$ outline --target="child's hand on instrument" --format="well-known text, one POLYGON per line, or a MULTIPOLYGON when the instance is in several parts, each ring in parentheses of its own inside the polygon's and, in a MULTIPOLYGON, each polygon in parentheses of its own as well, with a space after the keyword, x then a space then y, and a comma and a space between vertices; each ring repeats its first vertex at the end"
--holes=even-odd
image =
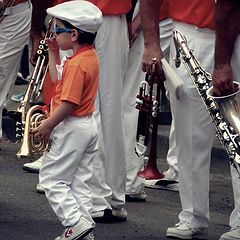
POLYGON ((53 36, 53 37, 46 39, 47 44, 48 46, 48 50, 51 51, 58 51, 59 49, 59 47, 56 40, 56 37, 53 36))
POLYGON ((42 120, 40 125, 36 128, 32 129, 32 131, 31 132, 35 135, 33 136, 38 137, 42 139, 43 140, 48 140, 50 137, 51 133, 53 129, 53 128, 48 120, 46 119, 47 120, 42 120))

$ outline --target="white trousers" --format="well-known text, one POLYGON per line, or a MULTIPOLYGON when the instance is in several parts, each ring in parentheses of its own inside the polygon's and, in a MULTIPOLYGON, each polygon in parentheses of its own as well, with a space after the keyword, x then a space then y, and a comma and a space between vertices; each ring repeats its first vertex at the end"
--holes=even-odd
MULTIPOLYGON (((187 221, 194 226, 204 227, 208 227, 209 223, 209 176, 211 155, 211 151, 215 134, 214 133, 214 128, 209 115, 187 71, 182 63, 179 69, 175 69, 184 82, 184 86, 181 89, 180 96, 180 100, 174 100, 173 113, 175 118, 176 130, 176 143, 178 147, 177 160, 178 158, 179 180, 179 188, 182 210, 179 216, 180 221, 187 221)), ((203 68, 212 74, 214 63, 214 56, 215 34, 212 30, 200 29, 194 26, 178 22, 174 22, 174 29, 179 31, 186 36, 189 48, 194 50, 193 54, 199 61, 203 68)), ((171 55, 170 63, 174 68, 175 64, 172 58, 176 57, 175 52, 175 47, 172 41, 170 49, 171 55)))
MULTIPOLYGON (((6 100, 9 91, 12 85, 16 79, 18 70, 19 70, 22 53, 24 47, 28 42, 30 30, 31 22, 31 16, 32 8, 30 3, 28 8, 22 11, 5 16, 0 25, 0 86, 0 139, 2 136, 2 113, 3 105, 6 100)), ((17 5, 15 8, 19 7, 17 5)))
MULTIPOLYGON (((144 50, 144 45, 143 34, 144 33, 140 32, 137 39, 133 45, 130 49, 128 56, 128 66, 124 81, 123 88, 123 95, 124 119, 125 146, 126 154, 127 177, 126 194, 138 194, 144 187, 145 178, 138 177, 137 173, 144 168, 144 162, 143 157, 138 157, 136 154, 134 149, 136 141, 137 123, 138 115, 138 111, 135 107, 136 103, 136 96, 139 91, 140 82, 145 79, 145 74, 142 70, 142 58, 144 50)), ((160 30, 161 46, 164 51, 168 51, 170 43, 172 34, 172 22, 169 18, 165 20, 160 22, 160 30)))
POLYGON ((102 25, 98 31, 95 42, 96 50, 100 58, 100 84, 98 94, 96 101, 96 110, 95 115, 97 122, 99 133, 99 152, 96 160, 94 160, 94 175, 92 181, 93 199, 95 208, 94 211, 106 208, 107 206, 102 197, 108 198, 111 194, 112 189, 112 197, 110 203, 113 206, 118 208, 125 204, 126 172, 125 152, 123 136, 122 107, 122 86, 127 63, 128 44, 128 35, 126 19, 124 15, 120 15, 118 16, 104 16, 102 25), (111 189, 111 190, 105 185, 101 187, 101 196, 98 195, 99 187, 99 183, 105 183, 100 177, 105 176, 106 182, 111 189), (106 173, 101 173, 102 169, 104 169, 106 173))
POLYGON ((81 216, 85 216, 89 221, 93 222, 90 214, 92 211, 92 205, 91 190, 89 186, 89 183, 93 173, 93 159, 97 152, 97 128, 95 120, 93 116, 80 117, 72 117, 70 116, 54 128, 54 129, 51 135, 52 143, 51 148, 49 152, 45 152, 42 158, 43 160, 39 176, 40 183, 43 187, 47 198, 51 206, 58 218, 64 226, 73 226, 78 222, 81 216))

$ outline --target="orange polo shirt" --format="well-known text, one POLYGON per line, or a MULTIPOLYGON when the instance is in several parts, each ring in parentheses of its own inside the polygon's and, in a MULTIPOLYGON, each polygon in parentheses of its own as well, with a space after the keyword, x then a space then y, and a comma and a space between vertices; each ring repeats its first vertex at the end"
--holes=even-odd
MULTIPOLYGON (((131 0, 87 0, 90 2, 94 4, 102 11, 103 15, 114 15, 125 14, 131 9, 132 5, 131 0)), ((55 5, 61 3, 66 2, 66 0, 55 0, 54 3, 55 5)))
POLYGON ((173 18, 174 20, 195 25, 201 28, 208 28, 214 30, 215 28, 214 24, 215 4, 215 0, 168 0, 169 12, 169 16, 173 18))
POLYGON ((77 107, 71 115, 74 116, 83 116, 88 115, 94 112, 95 108, 94 103, 97 93, 99 82, 99 60, 93 47, 94 46, 88 46, 80 49, 71 57, 67 61, 64 65, 62 80, 58 80, 56 85, 55 94, 52 100, 51 113, 53 113, 61 103, 63 101, 68 101, 77 105, 77 107))
POLYGON ((131 9, 132 5, 132 4, 131 0, 87 0, 94 4, 102 11, 103 15, 114 15, 125 14, 131 9))

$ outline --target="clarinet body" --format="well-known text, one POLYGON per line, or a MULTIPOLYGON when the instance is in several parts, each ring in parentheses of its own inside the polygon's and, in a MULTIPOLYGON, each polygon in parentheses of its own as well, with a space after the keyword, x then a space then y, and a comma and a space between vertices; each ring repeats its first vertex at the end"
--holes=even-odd
POLYGON ((193 52, 188 46, 186 38, 178 31, 173 31, 173 37, 176 49, 176 56, 175 63, 176 67, 179 67, 181 62, 180 55, 188 72, 191 77, 196 88, 203 102, 207 109, 213 123, 216 129, 216 135, 220 142, 222 146, 226 151, 231 163, 236 169, 240 176, 240 139, 239 134, 228 122, 223 116, 217 103, 214 98, 208 95, 207 92, 210 89, 211 85, 212 78, 211 74, 204 70, 200 65, 199 61, 194 57, 193 52))

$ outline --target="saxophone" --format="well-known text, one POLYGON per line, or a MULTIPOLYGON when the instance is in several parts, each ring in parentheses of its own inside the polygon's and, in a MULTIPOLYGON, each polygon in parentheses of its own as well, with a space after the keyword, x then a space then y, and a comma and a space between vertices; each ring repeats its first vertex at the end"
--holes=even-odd
MULTIPOLYGON (((173 38, 176 49, 176 55, 175 64, 177 68, 181 65, 180 53, 183 61, 183 62, 188 72, 191 77, 196 88, 203 102, 207 109, 213 123, 216 129, 216 135, 220 142, 222 146, 226 151, 231 163, 237 171, 240 177, 240 132, 237 130, 235 125, 239 128, 239 121, 235 124, 227 119, 233 119, 233 117, 223 113, 223 108, 219 105, 211 93, 212 89, 211 84, 212 78, 211 74, 204 70, 200 65, 199 61, 193 56, 193 51, 188 47, 186 38, 179 31, 173 31, 173 38)), ((223 96, 228 104, 225 105, 230 106, 229 100, 223 96)), ((235 120, 240 118, 236 117, 236 113, 234 113, 235 120)), ((238 113, 240 111, 234 111, 238 113)))
POLYGON ((48 117, 49 113, 47 106, 35 105, 31 107, 31 102, 39 98, 42 90, 44 81, 48 70, 48 47, 46 41, 46 39, 50 37, 52 33, 51 28, 52 21, 50 21, 44 39, 40 41, 37 52, 37 60, 27 88, 24 97, 16 111, 13 118, 17 119, 16 128, 17 137, 21 142, 21 146, 17 154, 17 158, 30 156, 34 153, 39 152, 43 152, 48 150, 50 146, 50 142, 48 140, 44 140, 35 137, 30 131, 40 125, 41 121, 48 117))

